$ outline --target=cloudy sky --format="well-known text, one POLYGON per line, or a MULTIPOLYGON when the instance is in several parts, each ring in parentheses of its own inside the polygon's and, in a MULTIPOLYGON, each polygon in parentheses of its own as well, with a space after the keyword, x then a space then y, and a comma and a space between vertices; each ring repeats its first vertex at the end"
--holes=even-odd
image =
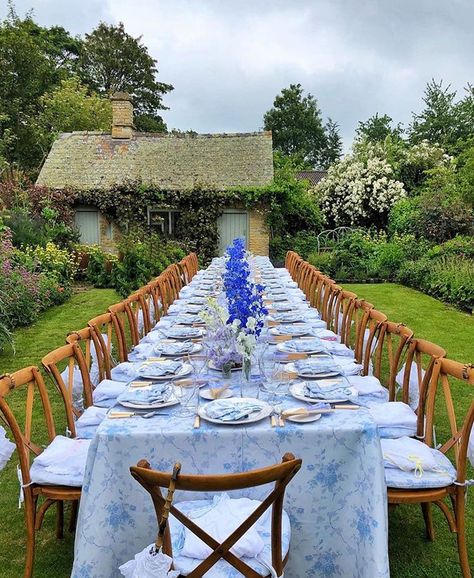
MULTIPOLYGON (((412 112, 421 109, 423 88, 431 78, 444 79, 461 93, 467 82, 474 82, 474 0, 97 0, 15 0, 17 11, 20 15, 32 7, 37 21, 44 25, 59 24, 78 35, 92 30, 100 20, 115 23, 123 21, 128 32, 135 36, 141 35, 151 54, 157 59, 161 80, 173 84, 175 89, 165 100, 170 109, 163 114, 169 127, 207 132, 232 132, 260 130, 264 112, 270 108, 276 94, 291 83, 299 83, 317 98, 324 117, 330 116, 339 123, 346 146, 351 143, 358 120, 365 120, 374 113, 389 114, 398 122, 409 123, 412 112)), ((0 17, 6 14, 6 0, 0 0, 0 17)))

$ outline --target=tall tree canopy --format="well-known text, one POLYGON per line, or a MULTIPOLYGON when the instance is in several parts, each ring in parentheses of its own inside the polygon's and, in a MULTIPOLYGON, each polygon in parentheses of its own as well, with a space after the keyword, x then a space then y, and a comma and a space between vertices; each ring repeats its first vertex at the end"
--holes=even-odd
POLYGON ((381 116, 377 113, 364 122, 359 121, 356 131, 357 138, 360 140, 367 140, 374 143, 384 141, 388 135, 394 139, 399 139, 404 131, 399 123, 396 127, 392 126, 393 120, 389 115, 385 114, 381 116))
POLYGON ((327 168, 332 164, 338 161, 342 155, 343 146, 342 139, 339 132, 339 124, 330 118, 329 117, 325 127, 326 144, 321 152, 320 159, 320 164, 323 168, 327 168))
POLYGON ((273 148, 285 154, 295 156, 313 166, 321 166, 322 154, 327 145, 326 136, 321 115, 316 99, 309 93, 304 97, 301 84, 292 84, 287 88, 283 89, 280 94, 276 96, 272 108, 264 114, 264 129, 273 131, 273 148))
POLYGON ((118 91, 123 91, 128 93, 132 96, 137 113, 135 121, 137 128, 149 130, 166 130, 166 126, 157 111, 166 109, 162 101, 163 95, 173 90, 173 86, 157 80, 157 61, 151 57, 146 46, 141 43, 141 37, 134 38, 125 31, 123 22, 117 26, 101 23, 91 34, 86 34, 82 47, 79 65, 80 74, 84 82, 99 93, 109 95, 118 91))

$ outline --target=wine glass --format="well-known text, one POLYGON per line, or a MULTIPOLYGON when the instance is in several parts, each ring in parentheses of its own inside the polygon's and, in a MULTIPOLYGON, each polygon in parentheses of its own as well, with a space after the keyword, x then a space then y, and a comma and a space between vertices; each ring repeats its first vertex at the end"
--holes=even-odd
POLYGON ((195 380, 194 379, 190 380, 183 380, 175 384, 174 388, 174 392, 181 406, 176 415, 180 417, 185 417, 192 416, 193 412, 190 407, 192 399, 196 392, 196 387, 195 380))

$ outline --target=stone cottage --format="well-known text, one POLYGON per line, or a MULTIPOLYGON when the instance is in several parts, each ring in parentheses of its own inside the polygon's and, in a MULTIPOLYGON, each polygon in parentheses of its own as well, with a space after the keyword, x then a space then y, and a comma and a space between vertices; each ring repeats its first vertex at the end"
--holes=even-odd
MULTIPOLYGON (((81 191, 105 191, 123 183, 138 181, 164 191, 190 190, 197 187, 222 191, 240 187, 259 187, 271 184, 273 180, 272 138, 271 132, 262 132, 235 134, 186 134, 142 133, 134 130, 132 102, 126 93, 118 93, 112 97, 113 118, 111 132, 74 132, 61 134, 53 145, 37 180, 38 184, 57 189, 70 188, 81 191)), ((219 249, 220 254, 232 239, 238 236, 245 237, 248 249, 257 254, 268 255, 269 237, 265 224, 264 207, 248 210, 238 204, 226 207, 218 222, 220 240, 219 249)), ((110 221, 94 206, 76 206, 75 221, 84 244, 98 244, 112 251, 120 233, 116 224, 110 221)), ((175 222, 179 212, 168 206, 147 206, 148 225, 167 235, 173 236, 175 222)))

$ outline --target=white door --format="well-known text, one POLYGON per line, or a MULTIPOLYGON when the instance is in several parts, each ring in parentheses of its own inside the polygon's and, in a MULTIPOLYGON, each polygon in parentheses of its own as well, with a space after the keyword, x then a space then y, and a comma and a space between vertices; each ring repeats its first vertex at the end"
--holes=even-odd
POLYGON ((80 233, 80 240, 82 244, 92 245, 99 244, 99 211, 92 209, 77 209, 74 216, 75 224, 80 233))
POLYGON ((248 234, 248 216, 247 212, 231 211, 225 211, 218 220, 219 238, 219 254, 222 255, 235 238, 243 238, 245 241, 245 245, 247 248, 248 234))

